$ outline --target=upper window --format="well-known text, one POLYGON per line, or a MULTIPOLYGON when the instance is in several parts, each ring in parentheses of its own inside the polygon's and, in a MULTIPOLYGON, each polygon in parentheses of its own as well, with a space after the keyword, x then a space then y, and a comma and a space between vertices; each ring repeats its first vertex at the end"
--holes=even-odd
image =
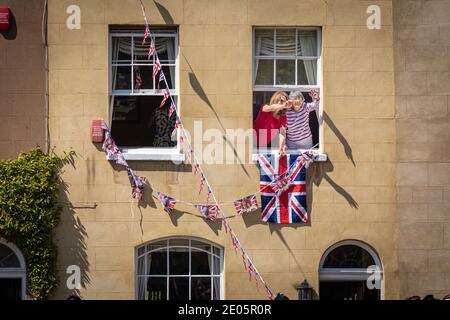
POLYGON ((223 250, 211 244, 192 239, 173 238, 144 245, 137 249, 137 285, 136 292, 138 300, 217 300, 221 299, 223 264, 223 250))
MULTIPOLYGON (((148 57, 150 45, 150 38, 143 44, 144 31, 118 31, 110 33, 110 108, 111 130, 118 145, 122 147, 146 149, 157 148, 176 148, 177 142, 172 140, 171 134, 174 129, 176 113, 173 113, 169 119, 169 111, 170 99, 166 101, 165 107, 160 108, 166 86, 164 81, 159 82, 159 74, 153 79, 153 72, 155 64, 155 55, 148 57)), ((176 30, 154 30, 155 46, 171 95, 177 104, 178 93, 178 43, 176 30)))
POLYGON ((321 34, 319 28, 255 28, 254 33, 253 64, 253 109, 255 136, 254 143, 259 152, 266 150, 278 150, 283 143, 286 151, 304 150, 313 148, 318 149, 320 141, 320 86, 321 80, 320 76, 321 46, 321 34), (318 93, 314 96, 311 91, 318 93))

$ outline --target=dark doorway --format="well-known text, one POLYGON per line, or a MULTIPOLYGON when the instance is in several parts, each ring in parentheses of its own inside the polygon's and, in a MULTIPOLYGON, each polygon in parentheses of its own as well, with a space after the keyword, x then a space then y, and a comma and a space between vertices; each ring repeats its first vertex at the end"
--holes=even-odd
POLYGON ((7 278, 1 278, 0 281, 0 301, 7 300, 21 300, 22 298, 22 294, 21 290, 22 284, 21 279, 7 278))

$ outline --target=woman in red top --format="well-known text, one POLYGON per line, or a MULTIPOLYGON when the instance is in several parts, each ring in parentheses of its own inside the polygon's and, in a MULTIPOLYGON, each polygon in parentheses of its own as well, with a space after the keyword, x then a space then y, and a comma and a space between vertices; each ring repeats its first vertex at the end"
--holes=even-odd
POLYGON ((279 154, 281 155, 285 153, 286 129, 287 120, 285 115, 286 111, 292 107, 288 102, 289 98, 285 92, 279 91, 274 93, 270 100, 269 104, 266 104, 261 107, 254 123, 254 129, 256 132, 256 139, 257 147, 271 147, 271 144, 278 133, 279 135, 279 154))

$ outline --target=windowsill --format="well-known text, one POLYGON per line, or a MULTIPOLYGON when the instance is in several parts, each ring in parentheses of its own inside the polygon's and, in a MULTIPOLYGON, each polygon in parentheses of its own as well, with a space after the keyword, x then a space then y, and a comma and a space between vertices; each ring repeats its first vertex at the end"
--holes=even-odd
MULTIPOLYGON (((314 161, 317 162, 326 162, 328 159, 328 157, 326 153, 314 153, 315 156, 314 161)), ((258 155, 257 153, 253 153, 252 156, 252 161, 257 162, 258 160, 258 155)), ((270 151, 266 152, 263 153, 267 154, 276 154, 279 152, 277 151, 270 151)), ((287 152, 287 154, 291 154, 296 153, 298 152, 287 152)))
POLYGON ((162 148, 125 148, 122 150, 125 160, 136 161, 166 161, 183 162, 186 158, 185 154, 180 153, 177 149, 173 148, 168 149, 162 148))

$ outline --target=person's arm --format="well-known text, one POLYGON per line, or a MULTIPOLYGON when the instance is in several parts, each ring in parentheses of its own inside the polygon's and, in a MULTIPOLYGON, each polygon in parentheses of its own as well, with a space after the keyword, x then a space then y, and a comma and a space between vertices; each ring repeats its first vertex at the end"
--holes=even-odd
POLYGON ((319 100, 320 102, 320 96, 318 92, 314 90, 313 90, 309 92, 309 94, 313 101, 305 104, 306 110, 309 112, 313 111, 318 110, 320 105, 319 100))
POLYGON ((262 111, 265 112, 277 112, 279 111, 287 108, 285 104, 273 104, 271 105, 267 104, 263 106, 262 111))
POLYGON ((279 152, 278 152, 280 156, 283 156, 285 154, 286 150, 286 127, 281 127, 280 130, 279 147, 279 152))

